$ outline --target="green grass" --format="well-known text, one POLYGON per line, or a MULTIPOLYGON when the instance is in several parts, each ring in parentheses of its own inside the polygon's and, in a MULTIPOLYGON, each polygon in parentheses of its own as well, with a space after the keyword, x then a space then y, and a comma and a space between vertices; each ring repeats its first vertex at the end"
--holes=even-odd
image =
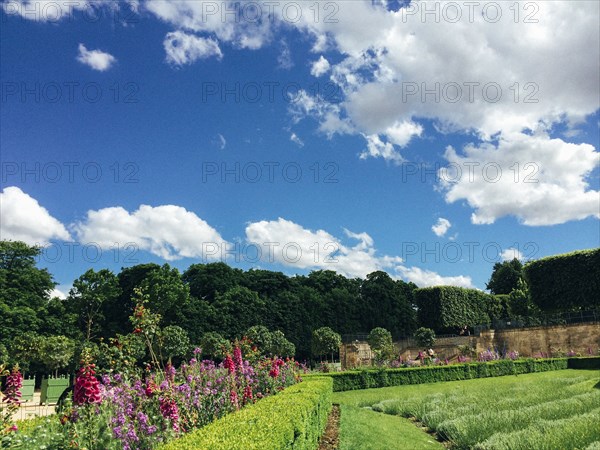
MULTIPOLYGON (((398 417, 409 417, 417 419, 450 443, 453 448, 464 449, 562 449, 595 449, 600 437, 600 392, 598 388, 600 377, 599 371, 571 370, 482 379, 403 386, 336 393, 333 400, 346 407, 370 407, 374 410, 398 417)), ((345 423, 342 414, 342 446, 346 438, 350 448, 360 448, 357 438, 343 428, 352 426, 352 415, 345 423)), ((386 448, 414 448, 410 439, 405 444, 386 448)), ((431 440, 429 436, 412 425, 417 431, 431 440)))
POLYGON ((340 450, 378 450, 409 449, 413 450, 444 449, 443 445, 436 441, 435 438, 418 428, 409 420, 402 417, 382 414, 371 410, 349 405, 341 405, 340 450))

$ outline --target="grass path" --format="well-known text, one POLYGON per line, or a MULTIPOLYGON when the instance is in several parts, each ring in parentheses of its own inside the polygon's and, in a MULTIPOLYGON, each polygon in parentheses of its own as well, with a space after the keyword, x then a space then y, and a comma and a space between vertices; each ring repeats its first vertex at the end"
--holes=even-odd
POLYGON ((367 409, 349 405, 341 405, 340 450, 441 450, 445 447, 434 439, 435 438, 418 428, 409 420, 398 416, 383 414, 367 409))

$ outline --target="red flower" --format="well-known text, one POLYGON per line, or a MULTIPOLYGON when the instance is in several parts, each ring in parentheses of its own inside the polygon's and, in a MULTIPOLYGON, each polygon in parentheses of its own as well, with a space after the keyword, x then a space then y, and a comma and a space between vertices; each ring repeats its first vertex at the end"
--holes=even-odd
POLYGON ((224 362, 223 363, 224 367, 225 367, 228 369, 229 373, 233 373, 235 370, 235 366, 234 362, 230 356, 228 355, 227 355, 224 362))
POLYGON ((94 365, 86 365, 80 368, 76 378, 73 397, 75 405, 81 405, 95 403, 101 403, 101 399, 99 383, 95 376, 94 365))

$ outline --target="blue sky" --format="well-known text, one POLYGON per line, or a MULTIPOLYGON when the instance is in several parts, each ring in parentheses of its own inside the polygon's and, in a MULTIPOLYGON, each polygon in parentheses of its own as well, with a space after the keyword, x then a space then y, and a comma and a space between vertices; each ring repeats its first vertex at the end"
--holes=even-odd
POLYGON ((41 2, 20 0, 2 3, 1 52, 1 237, 46 245, 40 264, 50 269, 63 293, 88 267, 113 269, 145 262, 169 263, 183 270, 194 262, 224 261, 241 268, 260 267, 292 274, 330 268, 353 278, 379 269, 420 286, 450 284, 484 289, 494 263, 516 255, 525 260, 600 245, 598 36, 599 10, 598 2, 505 3, 407 3, 401 8, 397 2, 223 2, 219 1, 41 2))

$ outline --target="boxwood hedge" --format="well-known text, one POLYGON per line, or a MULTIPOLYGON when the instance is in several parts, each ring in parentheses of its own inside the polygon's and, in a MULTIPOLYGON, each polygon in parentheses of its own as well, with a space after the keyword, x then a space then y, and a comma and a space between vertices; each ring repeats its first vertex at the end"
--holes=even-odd
POLYGON ((600 368, 600 358, 568 358, 546 359, 500 360, 481 363, 456 364, 444 366, 432 366, 392 369, 375 369, 325 374, 333 379, 333 392, 412 384, 417 384, 461 380, 548 371, 565 369, 569 368, 586 369, 600 368))
POLYGON ((600 248, 589 250, 585 250, 543 258, 526 264, 524 270, 532 300, 541 309, 545 311, 567 311, 575 309, 589 309, 600 308, 600 248))
POLYGON ((242 450, 253 449, 260 450, 285 449, 314 450, 325 428, 328 416, 332 406, 332 379, 328 377, 310 377, 302 382, 288 388, 274 396, 268 397, 214 422, 203 428, 190 433, 161 447, 161 450, 242 450))

